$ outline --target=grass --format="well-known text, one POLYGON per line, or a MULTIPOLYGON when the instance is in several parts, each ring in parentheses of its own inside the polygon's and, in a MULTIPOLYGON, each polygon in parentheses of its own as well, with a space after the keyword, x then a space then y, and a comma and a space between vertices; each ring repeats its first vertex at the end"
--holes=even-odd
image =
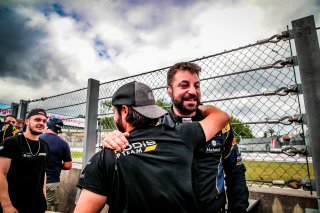
MULTIPOLYGON (((299 163, 277 162, 270 162, 264 161, 260 162, 252 161, 244 161, 244 163, 247 169, 246 176, 247 179, 266 180, 272 181, 273 180, 288 180, 293 179, 300 180, 303 178, 308 178, 308 171, 307 164, 305 163, 299 163)), ((313 164, 309 163, 310 174, 311 178, 314 178, 313 164)))
POLYGON ((82 158, 83 154, 82 152, 75 151, 71 151, 71 154, 72 158, 82 158))
MULTIPOLYGON (((243 161, 247 169, 246 176, 247 179, 262 180, 272 181, 273 180, 288 180, 293 179, 300 180, 303 178, 308 178, 307 163, 295 163, 279 162, 257 161, 243 161)), ((72 158, 82 158, 83 152, 71 151, 72 158)), ((310 174, 311 178, 314 178, 313 164, 309 164, 310 174)))

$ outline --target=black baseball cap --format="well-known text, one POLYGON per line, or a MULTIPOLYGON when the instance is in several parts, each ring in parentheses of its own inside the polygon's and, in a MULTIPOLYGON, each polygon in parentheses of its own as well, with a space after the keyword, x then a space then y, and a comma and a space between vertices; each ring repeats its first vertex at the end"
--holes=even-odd
POLYGON ((122 105, 130 106, 131 107, 136 111, 145 117, 153 119, 158 118, 166 114, 168 112, 167 111, 156 105, 153 93, 150 87, 145 84, 139 82, 133 81, 122 86, 115 92, 112 98, 112 104, 113 106, 122 105))
POLYGON ((57 133, 62 133, 62 131, 61 130, 63 125, 64 125, 62 120, 57 118, 51 118, 47 123, 47 127, 53 131, 57 133))
POLYGON ((27 114, 26 119, 30 118, 31 116, 38 115, 45 115, 43 116, 48 117, 45 110, 40 108, 37 108, 33 109, 27 114))

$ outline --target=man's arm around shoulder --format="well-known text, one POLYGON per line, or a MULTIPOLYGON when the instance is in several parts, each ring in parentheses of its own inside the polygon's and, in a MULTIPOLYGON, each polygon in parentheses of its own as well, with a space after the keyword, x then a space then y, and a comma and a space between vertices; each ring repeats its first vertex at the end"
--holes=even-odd
POLYGON ((230 120, 230 116, 228 114, 221 110, 213 106, 209 105, 200 105, 199 108, 201 112, 205 118, 199 122, 202 127, 206 137, 206 141, 207 141, 214 137, 221 129, 227 125, 230 120))

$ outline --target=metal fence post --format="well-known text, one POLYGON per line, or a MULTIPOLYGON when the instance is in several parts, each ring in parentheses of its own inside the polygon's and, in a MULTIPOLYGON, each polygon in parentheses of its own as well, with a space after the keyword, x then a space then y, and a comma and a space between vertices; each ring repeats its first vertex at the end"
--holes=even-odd
POLYGON ((24 120, 25 120, 26 115, 28 106, 28 102, 24 100, 20 100, 18 111, 18 115, 17 118, 24 120))
POLYGON ((12 102, 11 105, 11 115, 15 116, 16 118, 18 114, 18 112, 19 104, 12 102))
POLYGON ((292 21, 293 30, 299 66, 304 97, 306 111, 307 117, 307 122, 309 131, 310 139, 310 144, 312 152, 312 157, 315 177, 317 194, 318 210, 320 206, 320 145, 319 141, 320 139, 320 77, 320 55, 319 44, 313 15, 307 17, 292 21))
POLYGON ((84 168, 87 163, 91 157, 92 157, 95 152, 96 145, 97 141, 97 122, 98 106, 99 90, 99 86, 100 82, 94 79, 88 79, 87 101, 86 106, 85 124, 83 144, 83 156, 82 167, 84 168))

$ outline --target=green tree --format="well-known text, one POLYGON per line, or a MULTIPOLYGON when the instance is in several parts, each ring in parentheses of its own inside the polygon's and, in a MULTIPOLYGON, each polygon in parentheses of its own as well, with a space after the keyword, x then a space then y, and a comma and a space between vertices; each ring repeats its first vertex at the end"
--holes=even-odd
POLYGON ((276 131, 271 128, 270 128, 264 132, 264 136, 265 138, 268 137, 276 135, 274 134, 275 132, 276 131))
POLYGON ((100 114, 108 114, 108 116, 111 115, 110 117, 100 117, 98 118, 98 122, 99 130, 111 129, 115 129, 116 127, 113 117, 112 112, 112 105, 111 101, 103 101, 105 102, 101 102, 100 114))
POLYGON ((168 110, 170 108, 171 104, 167 102, 163 99, 158 99, 160 100, 156 100, 156 105, 157 105, 163 108, 164 109, 168 110))
POLYGON ((245 124, 242 124, 240 120, 236 118, 232 117, 231 118, 230 122, 232 125, 233 130, 235 133, 235 135, 240 136, 243 138, 254 138, 254 136, 251 129, 250 129, 249 125, 245 124))

